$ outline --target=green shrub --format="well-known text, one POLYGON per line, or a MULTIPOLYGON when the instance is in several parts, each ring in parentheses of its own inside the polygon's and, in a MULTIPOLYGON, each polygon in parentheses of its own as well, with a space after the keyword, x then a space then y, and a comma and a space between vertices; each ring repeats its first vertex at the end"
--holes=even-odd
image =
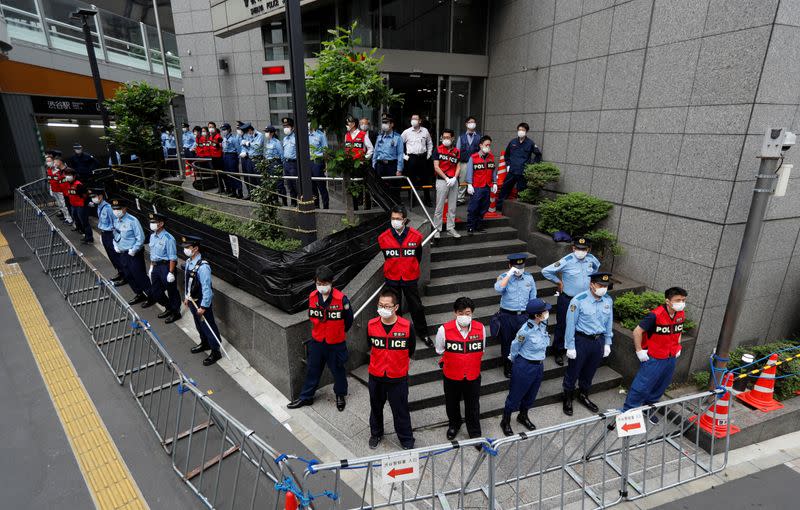
MULTIPOLYGON (((618 321, 627 329, 633 330, 649 312, 665 302, 663 293, 651 291, 646 291, 640 294, 629 291, 615 298, 614 303, 614 318, 618 321)), ((692 321, 686 319, 684 323, 684 331, 688 331, 695 328, 696 324, 692 321)))
POLYGON ((592 250, 599 258, 603 258, 609 252, 615 256, 621 255, 624 251, 623 247, 618 243, 616 235, 606 229, 598 229, 586 233, 584 236, 590 240, 592 244, 592 250))
POLYGON ((525 169, 526 189, 519 194, 519 200, 528 203, 538 203, 541 191, 548 183, 557 182, 560 176, 560 169, 554 163, 548 162, 539 162, 541 163, 526 164, 525 169))
POLYGON ((607 217, 613 206, 611 203, 582 192, 575 192, 562 195, 553 200, 543 200, 538 211, 540 220, 538 226, 540 231, 551 234, 557 231, 564 231, 573 237, 583 235, 591 230, 598 224, 607 217))
POLYGON ((693 384, 700 390, 708 390, 710 383, 710 372, 706 370, 698 371, 692 373, 690 377, 693 384))
MULTIPOLYGON (((748 353, 753 355, 756 360, 769 356, 773 352, 800 345, 800 340, 784 340, 755 346, 741 346, 731 351, 728 366, 729 370, 737 369, 744 364, 741 360, 743 354, 748 353)), ((784 375, 800 373, 800 359, 794 359, 778 366, 776 372, 775 389, 774 393, 777 400, 784 400, 795 396, 795 392, 800 389, 800 374, 793 377, 778 378, 784 375)), ((779 354, 779 360, 798 354, 798 350, 794 350, 779 354)), ((766 364, 766 359, 758 364, 748 368, 750 370, 761 368, 766 364)), ((758 376, 748 377, 748 381, 753 383, 757 380, 758 376)))

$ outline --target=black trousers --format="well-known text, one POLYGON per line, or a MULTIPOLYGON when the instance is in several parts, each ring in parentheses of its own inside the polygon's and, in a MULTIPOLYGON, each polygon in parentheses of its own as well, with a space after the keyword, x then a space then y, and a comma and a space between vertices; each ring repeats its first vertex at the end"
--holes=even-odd
POLYGON ((126 280, 135 294, 150 294, 150 283, 145 266, 143 250, 141 247, 138 252, 133 256, 129 255, 127 250, 119 254, 119 260, 123 268, 123 274, 126 280))
POLYGON ((403 307, 403 301, 405 301, 405 309, 410 313, 415 331, 418 337, 422 339, 428 336, 428 328, 423 306, 416 281, 411 285, 397 285, 396 283, 387 281, 385 285, 396 292, 400 300, 399 304, 401 310, 403 307))
POLYGON ((430 189, 421 190, 422 186, 430 184, 433 174, 432 160, 428 160, 426 152, 421 154, 409 154, 409 158, 404 167, 404 174, 410 178, 418 193, 423 196, 426 202, 430 202, 430 189))
POLYGON ((397 379, 382 379, 369 375, 368 386, 370 398, 370 429, 372 437, 382 437, 384 433, 384 423, 383 412, 386 401, 388 400, 393 417, 395 431, 402 446, 414 448, 414 439, 411 424, 408 402, 408 395, 409 387, 407 378, 397 379))
POLYGON ((348 392, 348 386, 346 370, 346 365, 348 358, 348 350, 345 342, 334 344, 330 344, 310 339, 308 346, 308 356, 306 377, 299 398, 305 400, 313 398, 317 389, 324 369, 327 364, 334 378, 334 393, 338 396, 345 396, 348 392))
POLYGON ((113 249, 113 230, 101 231, 101 239, 103 246, 110 261, 119 274, 123 274, 124 272, 119 259, 120 255, 113 249))
POLYGON ((153 301, 158 303, 174 314, 180 313, 181 301, 176 281, 168 282, 166 277, 169 273, 169 263, 156 263, 153 268, 151 275, 151 284, 148 296, 149 301, 153 301))
MULTIPOLYGON (((386 162, 379 161, 376 162, 374 170, 378 177, 396 176, 398 164, 397 160, 390 160, 386 162)), ((390 194, 397 204, 400 202, 400 192, 399 187, 406 183, 402 180, 398 179, 391 179, 386 181, 388 185, 390 194)))
POLYGON ((465 379, 461 380, 453 380, 443 376, 443 385, 446 411, 450 427, 457 428, 465 421, 467 429, 470 438, 481 437, 480 413, 479 396, 480 398, 481 376, 476 379, 471 381, 465 379), (462 421, 461 408, 460 402, 463 398, 464 404, 464 418, 462 421))

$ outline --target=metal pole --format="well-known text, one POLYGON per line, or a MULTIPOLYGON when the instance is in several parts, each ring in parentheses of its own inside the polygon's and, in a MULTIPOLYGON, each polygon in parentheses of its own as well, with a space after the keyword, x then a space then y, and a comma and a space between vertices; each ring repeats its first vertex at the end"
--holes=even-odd
MULTIPOLYGON (((166 86, 168 90, 172 91, 171 84, 166 57, 160 23, 160 19, 158 11, 157 0, 153 0, 153 8, 159 45, 162 58, 162 65, 166 86)), ((177 165, 178 169, 178 175, 183 177, 183 159, 179 145, 177 134, 177 127, 173 99, 170 99, 169 106, 170 117, 173 129, 173 133, 175 137, 177 165)))
POLYGON ((728 361, 719 361, 728 359, 734 332, 744 301, 747 285, 750 277, 767 206, 777 178, 776 172, 782 159, 782 141, 785 131, 781 129, 767 129, 760 156, 761 161, 739 254, 720 333, 715 351, 715 367, 721 369, 726 367, 728 361))
MULTIPOLYGON (((297 154, 299 171, 300 195, 298 206, 300 213, 298 220, 298 226, 302 229, 308 231, 315 231, 314 206, 311 173, 311 166, 308 135, 306 94, 304 64, 304 54, 301 24, 300 0, 287 0, 285 4, 289 39, 290 59, 290 70, 294 108, 295 132, 297 139, 297 154)), ((304 241, 310 243, 316 239, 316 233, 304 234, 304 241)))

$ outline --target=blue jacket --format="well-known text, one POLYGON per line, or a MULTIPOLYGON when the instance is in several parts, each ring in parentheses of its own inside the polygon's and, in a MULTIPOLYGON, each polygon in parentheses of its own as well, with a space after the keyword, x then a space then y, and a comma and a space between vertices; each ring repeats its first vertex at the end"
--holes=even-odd
POLYGON ((510 141, 505 150, 504 158, 510 173, 520 175, 524 173, 524 166, 528 163, 535 163, 540 162, 542 158, 542 154, 540 148, 527 136, 522 142, 516 137, 510 141))
POLYGON ((481 135, 479 132, 475 131, 472 138, 472 143, 470 143, 466 132, 462 133, 458 138, 456 146, 460 151, 459 161, 466 163, 471 155, 479 151, 479 142, 481 135))

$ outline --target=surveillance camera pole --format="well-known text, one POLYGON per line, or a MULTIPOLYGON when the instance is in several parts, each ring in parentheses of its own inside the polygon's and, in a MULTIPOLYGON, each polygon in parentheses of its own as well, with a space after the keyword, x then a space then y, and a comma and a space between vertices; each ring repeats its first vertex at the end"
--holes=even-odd
POLYGON ((743 306, 747 286, 749 281, 767 206, 770 196, 773 192, 778 177, 777 172, 782 156, 785 138, 787 133, 785 129, 767 129, 759 157, 761 161, 739 254, 720 333, 715 351, 714 364, 715 369, 723 369, 727 366, 733 334, 743 306))

